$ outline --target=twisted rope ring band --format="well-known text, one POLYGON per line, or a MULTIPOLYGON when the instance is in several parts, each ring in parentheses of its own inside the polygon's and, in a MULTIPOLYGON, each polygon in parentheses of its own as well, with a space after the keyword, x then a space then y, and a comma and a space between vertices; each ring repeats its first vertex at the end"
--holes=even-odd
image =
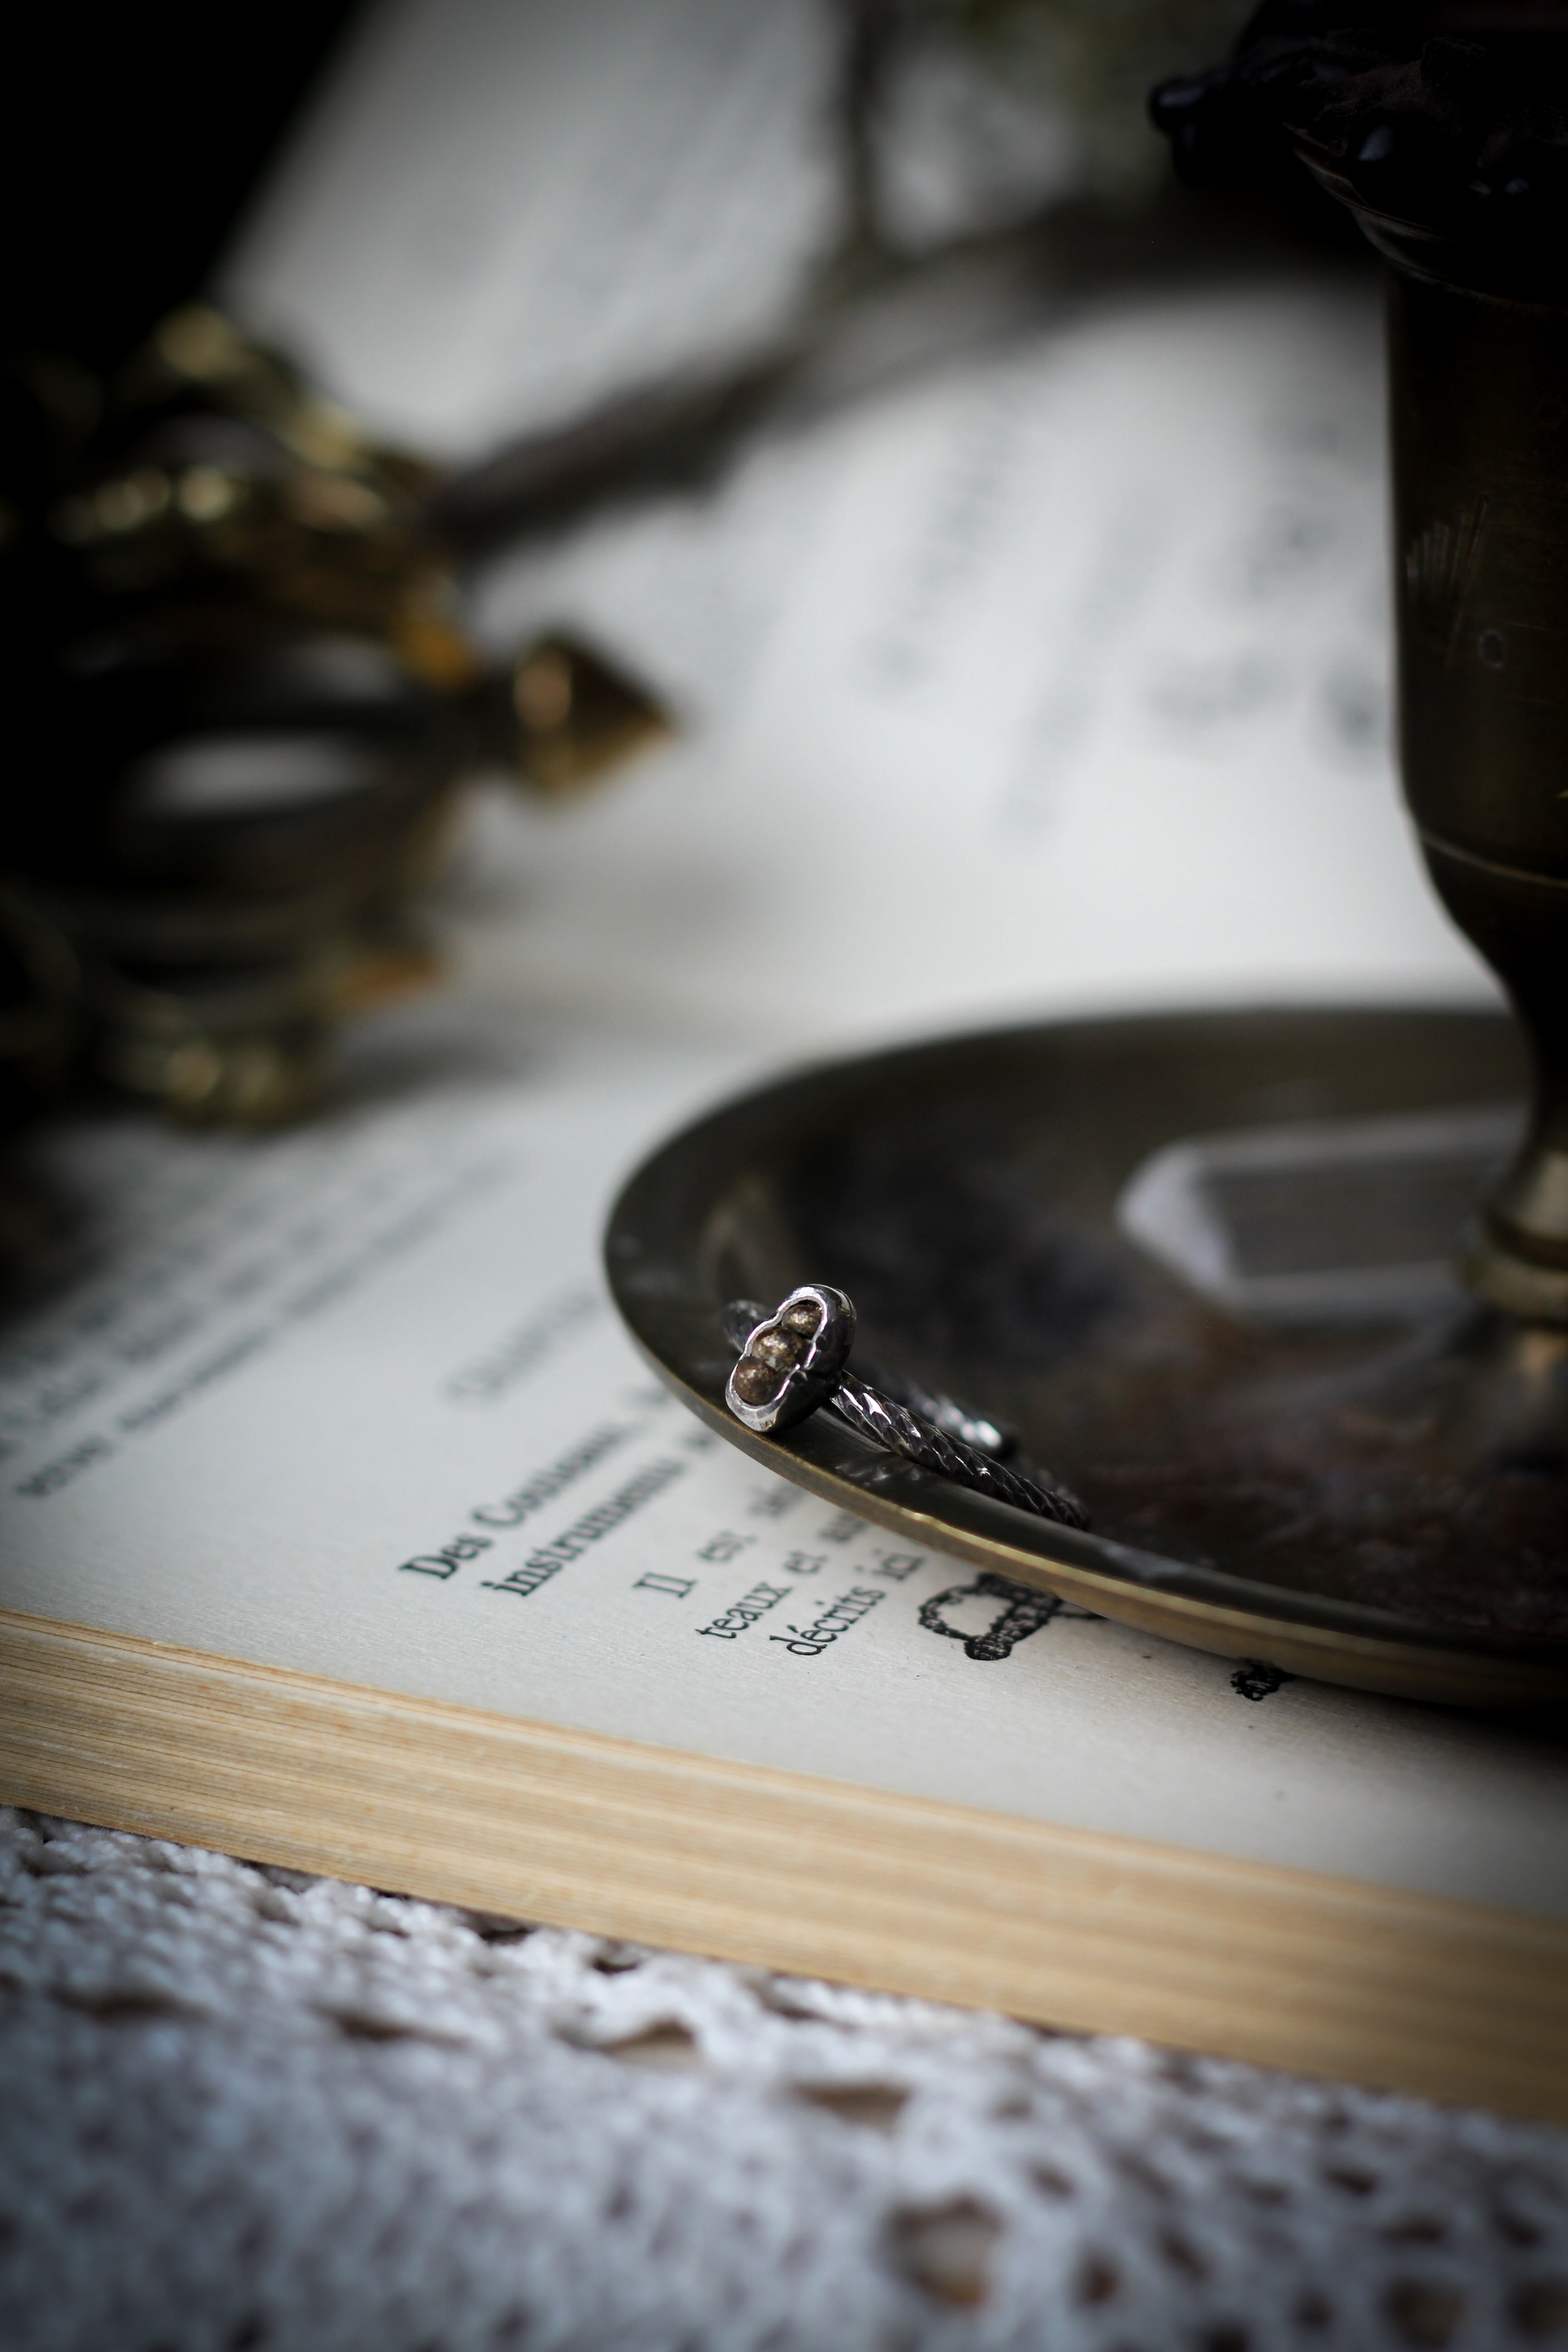
POLYGON ((1070 1492, 998 1457, 1015 1444, 1009 1433, 944 1397, 915 1389, 910 1402, 887 1392, 893 1383, 874 1386, 847 1368, 856 1318, 847 1295, 825 1284, 798 1286, 772 1314, 754 1301, 736 1300, 723 1309, 722 1327, 739 1359, 725 1390, 729 1409, 746 1425, 763 1433, 789 1427, 824 1406, 873 1444, 940 1475, 1055 1523, 1080 1529, 1088 1526, 1088 1514, 1070 1492))

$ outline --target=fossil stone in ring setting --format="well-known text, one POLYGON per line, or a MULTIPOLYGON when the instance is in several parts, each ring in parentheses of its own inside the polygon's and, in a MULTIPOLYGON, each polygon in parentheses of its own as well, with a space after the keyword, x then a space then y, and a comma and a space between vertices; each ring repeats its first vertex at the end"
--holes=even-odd
POLYGON ((795 1289, 774 1312, 752 1328, 727 1382, 726 1400, 731 1412, 746 1427, 760 1433, 776 1433, 797 1423, 830 1399, 847 1363, 855 1333, 855 1310, 847 1296, 828 1285, 806 1285, 795 1289))

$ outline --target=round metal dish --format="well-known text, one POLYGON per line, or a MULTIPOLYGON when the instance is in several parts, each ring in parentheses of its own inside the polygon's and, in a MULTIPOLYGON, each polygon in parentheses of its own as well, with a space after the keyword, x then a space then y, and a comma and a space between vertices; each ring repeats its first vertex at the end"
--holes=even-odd
POLYGON ((1547 1447, 1454 1453, 1443 1414, 1414 1410, 1411 1398, 1494 1393, 1477 1310, 1441 1287, 1395 1317, 1257 1323, 1198 1295, 1127 1238, 1117 1205, 1150 1157, 1176 1140, 1351 1120, 1480 1111, 1522 1093, 1523 1062, 1510 1024, 1488 1013, 1290 1010, 1081 1022, 958 1037, 808 1071, 723 1107, 664 1144, 632 1178, 613 1212, 605 1245, 612 1289, 635 1339, 682 1402, 731 1442, 773 1469, 900 1535, 1163 1635, 1331 1682, 1475 1706, 1561 1706, 1568 1697, 1568 1465, 1547 1447), (738 1295, 773 1302, 805 1279, 837 1283, 856 1299, 864 1355, 1014 1423, 1027 1454, 1083 1495, 1095 1524, 1082 1534, 1034 1519, 879 1453, 823 1412, 780 1439, 752 1434, 723 1408, 730 1363, 716 1310, 738 1295))

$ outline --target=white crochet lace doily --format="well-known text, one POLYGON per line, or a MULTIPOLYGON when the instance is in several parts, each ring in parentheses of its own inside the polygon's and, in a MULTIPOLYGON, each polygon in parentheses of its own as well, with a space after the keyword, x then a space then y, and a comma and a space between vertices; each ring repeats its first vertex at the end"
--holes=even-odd
POLYGON ((1568 2134, 1117 2041, 1050 2036, 1016 2022, 542 1930, 0 1809, 0 2336, 8 2352, 907 2352, 1020 2346, 1055 2352, 1273 2352, 1276 2347, 1504 2348, 1568 2340, 1568 2134))

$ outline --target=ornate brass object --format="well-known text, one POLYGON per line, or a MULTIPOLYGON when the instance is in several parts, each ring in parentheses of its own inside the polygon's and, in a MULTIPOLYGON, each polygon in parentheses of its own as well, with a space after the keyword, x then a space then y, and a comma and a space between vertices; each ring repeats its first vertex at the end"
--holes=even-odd
POLYGON ((1530 1320, 1568 1323, 1568 310, 1502 298, 1400 268, 1392 283, 1390 317, 1403 762, 1406 792, 1430 873, 1448 910, 1505 982, 1535 1054, 1535 1104, 1530 1137, 1509 1175, 1483 1206, 1466 1251, 1465 1276, 1479 1297, 1530 1320))
POLYGON ((431 522, 434 469, 373 443, 352 419, 213 311, 195 305, 165 320, 149 347, 105 394, 45 368, 13 384, 37 425, 36 465, 15 485, 4 562, 11 717, 31 756, 12 793, 1 857, 0 929, 14 962, 15 1016, 0 1042, 12 1065, 102 1078, 187 1118, 262 1123, 290 1115, 313 1097, 342 1019, 427 977, 433 965, 415 904, 450 836, 461 783, 487 768, 551 798, 571 793, 668 728, 658 704, 584 646, 552 637, 498 665, 485 659, 462 625, 455 548, 431 522))
POLYGON ((1552 5, 1512 12, 1385 4, 1342 28, 1335 7, 1260 8, 1225 68, 1156 91, 1152 108, 1189 179, 1259 176, 1292 150, 1331 195, 1346 205, 1391 268, 1388 319, 1401 762, 1405 793, 1430 874, 1447 910, 1504 982, 1533 1052, 1533 1110, 1526 1140, 1508 1173, 1483 1202, 1462 1245, 1463 1277, 1482 1301, 1533 1324, 1568 1326, 1568 274, 1562 258, 1565 198, 1557 158, 1568 109, 1568 13, 1552 5))
POLYGON ((1365 215, 1367 230, 1395 265, 1388 293, 1401 756, 1405 792, 1429 871, 1447 908, 1505 982, 1534 1055, 1534 1105, 1529 1137, 1509 1173, 1483 1203, 1464 1245, 1464 1276, 1480 1298, 1529 1321, 1568 1325, 1568 309, 1468 283, 1470 257, 1438 237, 1415 238, 1365 215))

